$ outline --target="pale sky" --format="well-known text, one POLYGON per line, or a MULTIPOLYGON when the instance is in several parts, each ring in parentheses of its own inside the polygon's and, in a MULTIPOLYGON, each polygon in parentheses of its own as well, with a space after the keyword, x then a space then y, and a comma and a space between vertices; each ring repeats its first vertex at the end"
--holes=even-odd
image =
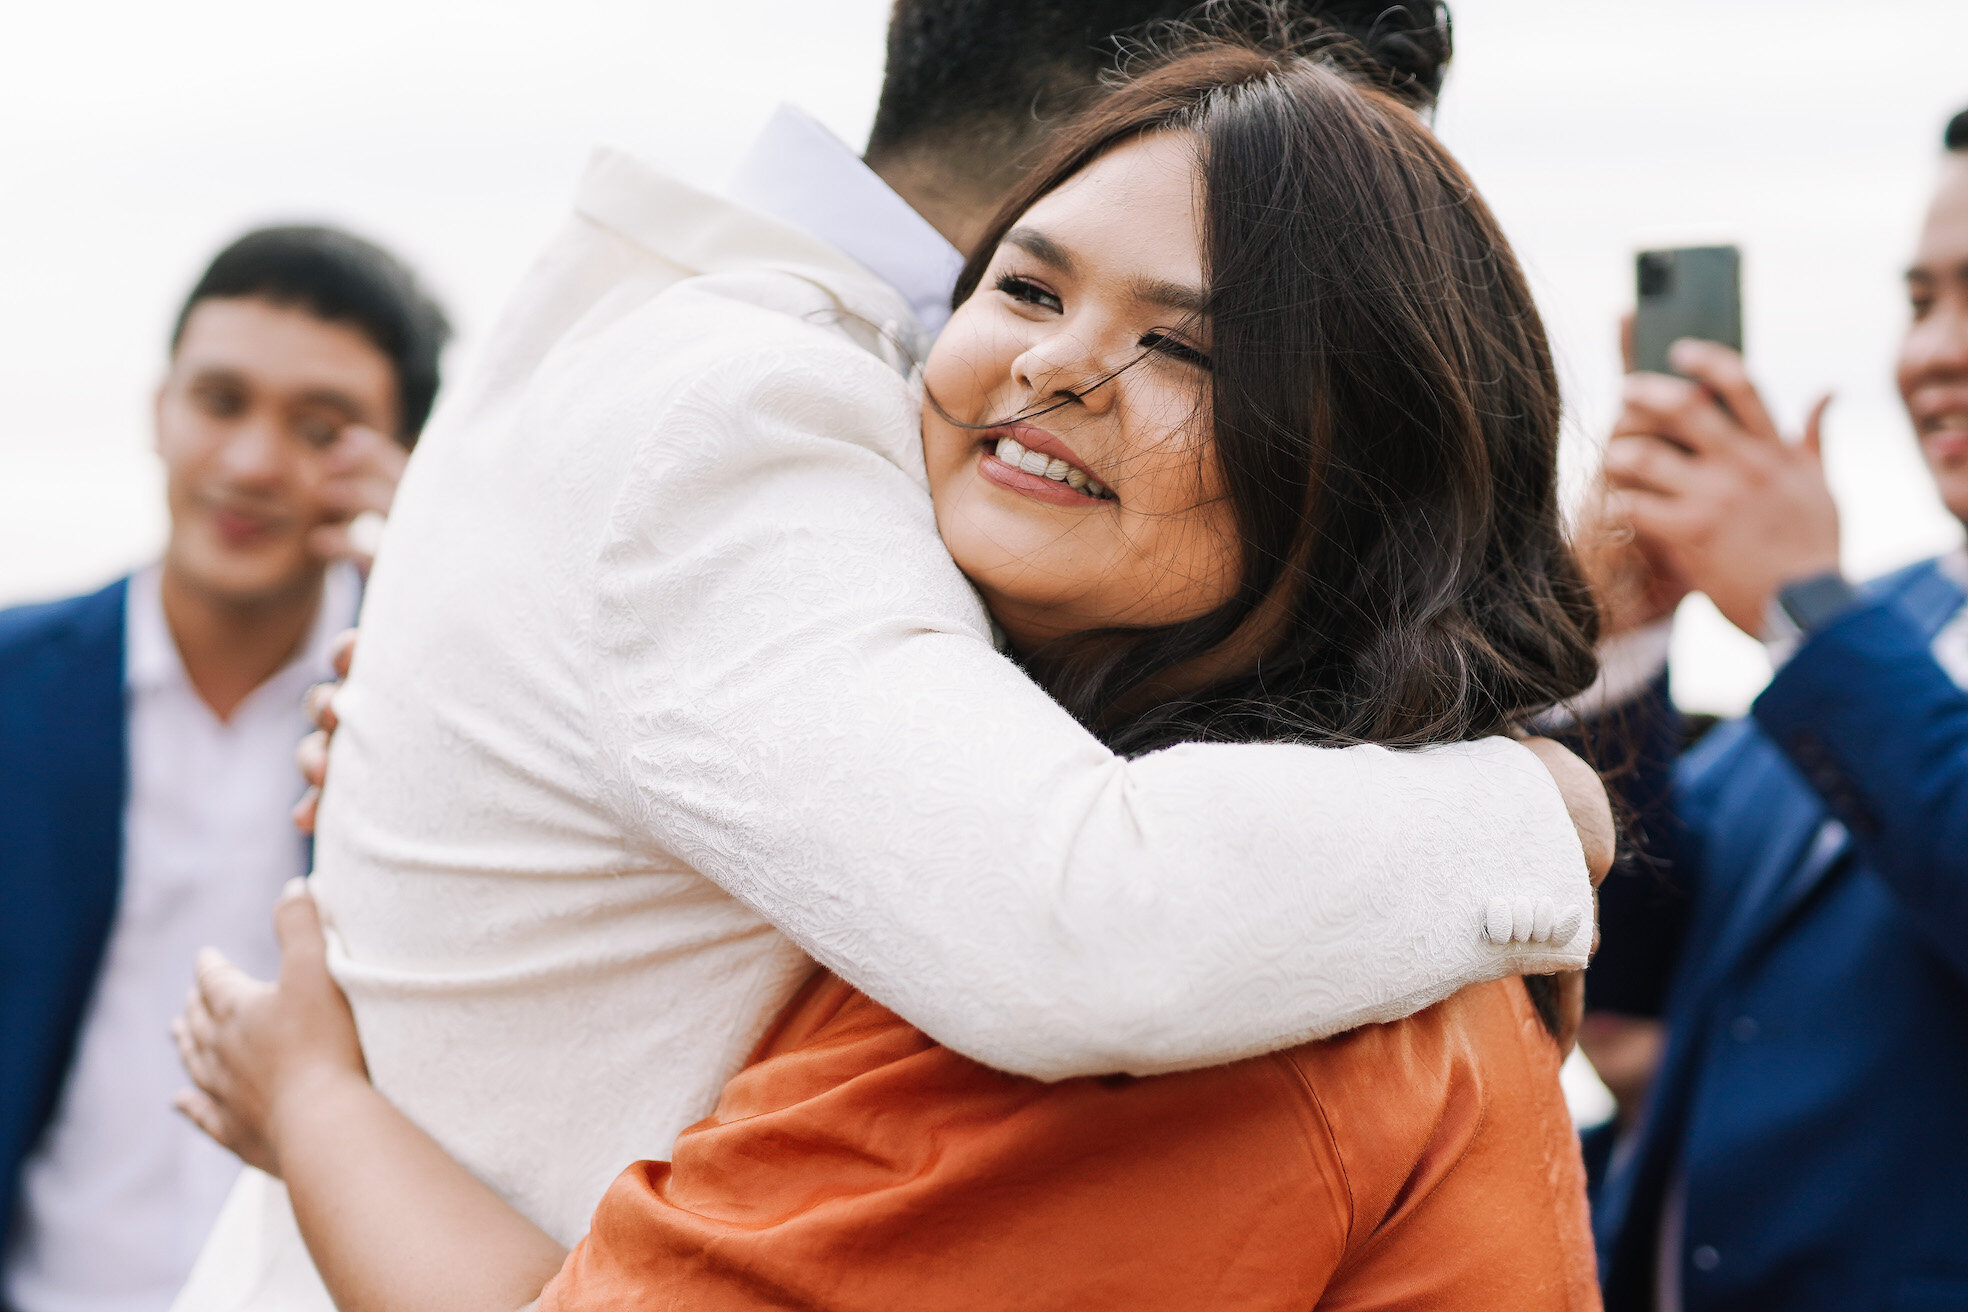
MULTIPOLYGON (((590 144, 608 141, 714 186, 778 99, 795 100, 857 144, 872 114, 886 6, 877 0, 756 0, 709 6, 677 0, 357 0, 309 9, 230 0, 18 6, 0 54, 0 294, 0 604, 91 587, 155 554, 164 521, 146 414, 175 305, 212 251, 243 229, 266 221, 329 220, 377 238, 420 267, 462 330, 446 367, 464 374, 503 297, 556 222, 590 144)), ((1905 315, 1898 283, 1948 113, 1968 103, 1968 7, 1959 0, 1877 0, 1862 8, 1829 0, 1464 0, 1456 5, 1458 53, 1438 127, 1493 203, 1533 276, 1560 355, 1571 409, 1574 477, 1610 416, 1617 382, 1613 321, 1631 298, 1631 255, 1639 246, 1697 238, 1745 245, 1748 349, 1780 415, 1794 424, 1817 389, 1838 391, 1827 436, 1851 569, 1866 574, 1948 546, 1960 533, 1932 498, 1890 386, 1890 360, 1905 315)), ((1677 678, 1684 701, 1723 710, 1742 707, 1767 674, 1757 649, 1704 608, 1691 605, 1678 632, 1677 678)))

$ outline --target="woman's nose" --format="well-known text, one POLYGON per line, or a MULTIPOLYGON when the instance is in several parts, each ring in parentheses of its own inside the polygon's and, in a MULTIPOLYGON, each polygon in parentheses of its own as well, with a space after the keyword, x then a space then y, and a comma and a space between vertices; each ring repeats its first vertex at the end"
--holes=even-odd
POLYGON ((1104 409, 1110 402, 1112 369, 1096 348, 1078 334, 1059 332, 1032 343, 1013 362, 1013 379, 1029 390, 1037 401, 1048 403, 1071 397, 1094 411, 1104 409))

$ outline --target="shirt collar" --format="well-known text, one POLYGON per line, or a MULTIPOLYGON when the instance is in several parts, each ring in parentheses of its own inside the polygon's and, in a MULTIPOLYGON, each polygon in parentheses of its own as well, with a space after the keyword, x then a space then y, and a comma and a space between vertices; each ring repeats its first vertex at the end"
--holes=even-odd
MULTIPOLYGON (((132 691, 150 691, 171 685, 189 685, 177 645, 170 632, 161 601, 161 565, 154 564, 131 576, 127 597, 125 641, 125 686, 132 691)), ((331 660, 334 638, 355 623, 360 602, 361 580, 355 568, 346 561, 331 565, 325 575, 320 605, 300 652, 269 683, 288 677, 290 672, 305 669, 311 681, 333 677, 331 660)))
POLYGON ((949 317, 951 296, 964 261, 958 250, 879 177, 854 152, 814 119, 791 105, 781 105, 742 160, 727 190, 732 200, 789 225, 847 255, 899 292, 908 302, 924 328, 935 334, 949 317))
POLYGON ((1936 562, 1937 568, 1947 577, 1963 589, 1968 591, 1968 547, 1963 547, 1940 557, 1936 562))

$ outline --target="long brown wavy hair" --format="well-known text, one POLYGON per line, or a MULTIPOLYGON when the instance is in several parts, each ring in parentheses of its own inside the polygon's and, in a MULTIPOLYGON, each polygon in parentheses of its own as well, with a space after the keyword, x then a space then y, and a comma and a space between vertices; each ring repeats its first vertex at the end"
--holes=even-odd
POLYGON ((1001 238, 1032 205, 1112 148, 1151 132, 1185 132, 1196 142, 1213 369, 1203 398, 1243 555, 1236 593, 1210 613, 1173 625, 1076 635, 1026 655, 1032 673, 1115 749, 1132 754, 1194 739, 1431 744, 1501 733, 1584 689, 1596 675, 1597 610, 1563 533, 1556 479, 1561 400, 1541 319, 1507 241, 1467 176, 1412 110, 1381 88, 1344 43, 1321 42, 1307 55, 1230 41, 1194 40, 1180 52, 1138 72, 1059 134, 1048 155, 1009 198, 968 262, 955 294, 959 303, 974 292, 1001 238), (1154 694, 1170 672, 1219 647, 1263 606, 1284 616, 1256 663, 1175 698, 1154 694))

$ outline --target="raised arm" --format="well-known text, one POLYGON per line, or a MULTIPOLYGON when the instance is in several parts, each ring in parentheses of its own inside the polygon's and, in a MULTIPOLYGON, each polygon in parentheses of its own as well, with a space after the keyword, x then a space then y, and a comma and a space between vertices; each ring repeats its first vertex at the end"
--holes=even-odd
POLYGON ((1413 1012, 1479 979, 1583 966, 1592 935, 1590 887, 1578 835, 1549 772, 1522 745, 1497 739, 1419 752, 1193 744, 1126 761, 1109 752, 988 643, 981 607, 942 549, 917 476, 915 425, 906 394, 881 363, 844 345, 830 370, 763 339, 746 359, 708 370, 652 420, 651 452, 627 483, 599 558, 593 685, 616 727, 614 801, 630 831, 649 834, 766 916, 834 971, 954 1049, 1002 1069, 1048 1078, 1209 1065, 1413 1012))
POLYGON ((1910 923, 1931 941, 1962 979, 1968 982, 1968 693, 1953 681, 1933 656, 1930 634, 1890 599, 1866 601, 1812 636, 1754 704, 1754 715, 1842 822, 1885 882, 1912 912, 1910 923))

